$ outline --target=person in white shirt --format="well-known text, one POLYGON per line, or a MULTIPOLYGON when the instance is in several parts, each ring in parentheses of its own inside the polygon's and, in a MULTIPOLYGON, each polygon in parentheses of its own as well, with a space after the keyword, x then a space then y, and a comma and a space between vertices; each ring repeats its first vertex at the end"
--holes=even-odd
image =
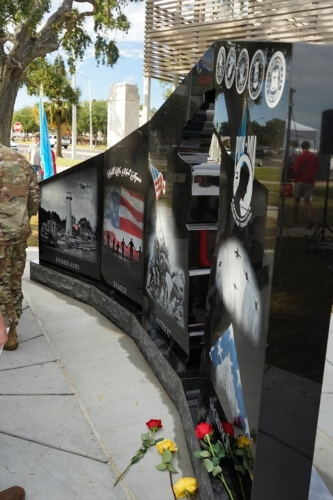
POLYGON ((42 172, 40 154, 40 134, 41 133, 37 132, 34 135, 34 141, 30 146, 28 152, 28 160, 37 175, 39 181, 43 180, 43 176, 42 172))

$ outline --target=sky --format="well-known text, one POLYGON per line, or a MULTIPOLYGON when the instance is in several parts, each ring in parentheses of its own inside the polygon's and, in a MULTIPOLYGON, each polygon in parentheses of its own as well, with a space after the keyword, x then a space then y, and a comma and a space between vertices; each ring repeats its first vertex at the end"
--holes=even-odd
MULTIPOLYGON (((125 82, 137 85, 140 98, 140 104, 143 104, 143 64, 144 42, 145 2, 132 3, 123 10, 132 24, 128 34, 119 33, 116 35, 117 45, 120 51, 120 58, 113 68, 109 68, 101 65, 98 67, 95 61, 93 47, 89 48, 86 54, 84 61, 77 63, 76 87, 81 89, 81 100, 85 101, 89 99, 89 80, 90 78, 91 96, 92 100, 106 100, 109 94, 111 84, 125 82)), ((151 102, 150 107, 158 109, 163 104, 164 100, 162 95, 163 89, 157 80, 152 79, 151 88, 151 102)), ((28 96, 25 90, 21 89, 18 94, 14 110, 18 110, 25 106, 31 106, 38 102, 38 97, 34 97, 28 96)), ((92 20, 89 20, 88 31, 92 28, 92 20)))

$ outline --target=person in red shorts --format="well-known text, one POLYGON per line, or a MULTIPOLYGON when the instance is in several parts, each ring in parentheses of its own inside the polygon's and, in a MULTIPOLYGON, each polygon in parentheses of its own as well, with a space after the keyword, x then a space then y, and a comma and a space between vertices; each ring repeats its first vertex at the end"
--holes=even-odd
POLYGON ((320 164, 318 156, 310 151, 310 143, 304 140, 301 144, 302 153, 297 157, 293 167, 295 175, 294 202, 293 215, 294 216, 293 225, 297 224, 298 213, 299 207, 300 199, 304 198, 305 209, 308 222, 308 229, 311 229, 314 225, 312 214, 312 204, 311 202, 316 175, 320 167, 320 164))

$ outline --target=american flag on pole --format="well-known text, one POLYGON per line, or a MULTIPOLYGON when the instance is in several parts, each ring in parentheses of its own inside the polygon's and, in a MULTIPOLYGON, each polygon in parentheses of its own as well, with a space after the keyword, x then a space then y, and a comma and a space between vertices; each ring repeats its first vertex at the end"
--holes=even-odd
POLYGON ((164 195, 166 191, 166 182, 164 179, 162 172, 161 172, 155 167, 151 164, 150 165, 150 166, 154 183, 155 191, 157 201, 160 197, 162 192, 164 195))
POLYGON ((127 245, 131 238, 137 251, 141 245, 142 249, 144 214, 144 195, 143 195, 132 190, 117 186, 112 186, 112 189, 110 193, 109 206, 105 209, 108 216, 104 224, 104 228, 105 230, 114 232, 118 241, 122 241, 123 237, 126 245, 127 245))

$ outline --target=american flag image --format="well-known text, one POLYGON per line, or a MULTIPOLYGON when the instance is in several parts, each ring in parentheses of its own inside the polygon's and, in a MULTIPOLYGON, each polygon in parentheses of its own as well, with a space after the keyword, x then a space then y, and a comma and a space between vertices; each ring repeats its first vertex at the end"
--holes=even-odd
POLYGON ((166 191, 166 182, 164 179, 162 172, 161 172, 155 167, 151 164, 150 165, 150 166, 154 183, 156 197, 157 201, 160 197, 162 192, 164 195, 166 191))
POLYGON ((226 415, 232 423, 238 417, 246 436, 250 437, 249 425, 244 402, 241 380, 240 372, 236 349, 232 324, 227 329, 210 349, 210 357, 215 369, 215 376, 217 392, 222 392, 228 403, 229 411, 226 411, 226 415))
POLYGON ((108 231, 114 231, 118 241, 120 241, 124 238, 127 245, 131 238, 137 251, 141 245, 142 249, 144 214, 144 195, 123 187, 116 186, 112 186, 111 190, 108 194, 109 205, 106 209, 106 220, 104 220, 104 229, 108 231))

